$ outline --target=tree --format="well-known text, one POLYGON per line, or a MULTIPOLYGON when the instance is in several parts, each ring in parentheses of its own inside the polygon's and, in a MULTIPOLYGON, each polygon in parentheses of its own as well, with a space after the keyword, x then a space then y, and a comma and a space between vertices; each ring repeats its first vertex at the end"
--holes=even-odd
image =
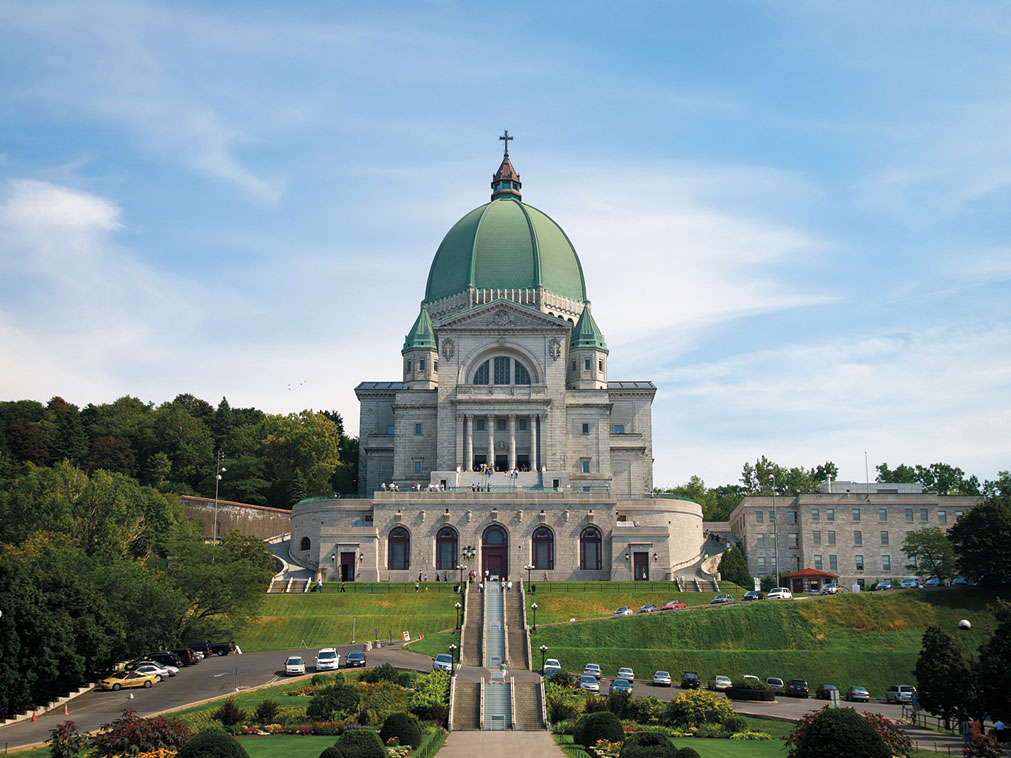
POLYGON ((956 568, 956 559, 953 545, 946 535, 937 527, 930 527, 907 533, 903 545, 903 552, 915 563, 918 575, 922 578, 935 577, 943 581, 949 580, 955 576, 956 568))
POLYGON ((1011 584, 1011 505, 1002 500, 987 500, 966 512, 946 533, 954 546, 960 571, 981 585, 996 586, 1011 584))
POLYGON ((973 711, 972 707, 975 689, 975 673, 970 663, 962 654, 953 637, 936 625, 931 625, 924 632, 921 651, 914 669, 920 706, 944 718, 946 728, 950 728, 952 719, 973 711))
POLYGON ((723 580, 733 582, 746 589, 750 589, 753 584, 753 580, 744 557, 740 550, 734 546, 723 551, 718 570, 723 580))
POLYGON ((980 495, 979 481, 976 476, 966 477, 963 469, 942 463, 935 463, 925 467, 919 464, 912 466, 902 464, 891 470, 886 462, 876 466, 878 483, 920 483, 926 491, 934 491, 941 495, 980 495))
POLYGON ((5 434, 7 447, 16 462, 30 462, 39 465, 45 465, 49 457, 48 441, 44 430, 37 424, 22 418, 17 418, 7 424, 5 434))
POLYGON ((275 483, 271 493, 272 504, 281 507, 286 507, 293 480, 299 475, 305 483, 306 496, 310 497, 332 493, 330 478, 339 462, 339 444, 340 436, 334 423, 322 414, 306 410, 298 414, 268 416, 264 423, 265 436, 262 444, 268 463, 268 470, 275 483))
POLYGON ((82 464, 89 449, 89 441, 77 406, 67 403, 58 396, 50 400, 46 413, 46 422, 49 432, 49 449, 51 462, 56 463, 65 460, 78 464, 82 464))
POLYGON ((998 621, 998 625, 988 639, 979 647, 980 694, 984 711, 995 719, 1000 718, 1006 722, 1011 722, 1011 603, 998 599, 990 609, 998 621))
POLYGON ((136 457, 128 441, 121 437, 108 435, 92 438, 91 443, 91 448, 86 461, 86 465, 89 472, 99 469, 120 473, 130 477, 135 477, 137 473, 136 457))

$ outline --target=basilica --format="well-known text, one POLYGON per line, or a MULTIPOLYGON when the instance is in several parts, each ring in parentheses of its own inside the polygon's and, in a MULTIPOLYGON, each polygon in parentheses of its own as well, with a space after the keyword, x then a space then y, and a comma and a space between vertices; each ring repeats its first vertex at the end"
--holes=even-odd
POLYGON ((580 261, 568 236, 548 215, 522 201, 520 177, 510 161, 506 131, 504 157, 491 182, 491 200, 467 213, 449 229, 434 255, 418 315, 403 341, 400 380, 363 382, 355 389, 360 402, 359 498, 317 498, 297 504, 292 511, 291 558, 317 571, 322 579, 404 581, 468 571, 518 579, 524 571, 549 580, 671 579, 678 568, 697 560, 703 540, 701 508, 691 501, 653 498, 651 404, 657 388, 649 381, 608 380, 609 349, 591 310, 580 261))

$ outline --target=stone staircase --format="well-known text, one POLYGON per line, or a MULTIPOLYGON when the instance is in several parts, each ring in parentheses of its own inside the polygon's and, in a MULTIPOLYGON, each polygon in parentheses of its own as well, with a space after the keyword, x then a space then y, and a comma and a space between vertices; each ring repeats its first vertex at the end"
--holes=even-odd
POLYGON ((268 589, 268 593, 284 593, 287 588, 288 580, 284 579, 274 579, 271 583, 268 589))
POLYGON ((467 619, 464 633, 460 660, 462 665, 480 667, 482 663, 482 632, 484 613, 484 596, 477 591, 475 582, 467 585, 467 592, 465 601, 467 605, 467 619))
POLYGON ((453 731, 475 731, 481 728, 479 720, 480 708, 480 683, 461 683, 458 679, 455 685, 453 705, 453 731))
POLYGON ((515 717, 517 730, 530 731, 543 731, 545 727, 542 720, 542 708, 539 682, 528 682, 514 682, 516 711, 515 717))
POLYGON ((511 707, 511 696, 509 684, 501 682, 490 682, 485 685, 484 710, 484 721, 483 728, 487 731, 505 731, 511 729, 512 718, 511 707))
POLYGON ((523 612, 524 596, 520 590, 506 591, 504 596, 505 618, 507 644, 508 666, 513 669, 518 668, 529 669, 530 665, 527 659, 527 646, 525 625, 523 612))
POLYGON ((484 635, 485 639, 484 660, 484 667, 498 672, 502 663, 505 659, 504 600, 504 592, 496 582, 490 582, 484 593, 484 635))

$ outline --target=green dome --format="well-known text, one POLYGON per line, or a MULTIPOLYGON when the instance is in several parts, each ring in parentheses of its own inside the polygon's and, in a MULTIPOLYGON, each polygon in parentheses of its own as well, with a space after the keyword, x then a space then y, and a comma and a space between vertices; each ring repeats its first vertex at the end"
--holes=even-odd
POLYGON ((586 300, 585 282, 578 256, 564 231, 547 215, 506 193, 467 214, 452 227, 440 245, 431 266, 424 301, 430 302, 462 292, 472 287, 478 289, 534 289, 541 287, 550 292, 581 303, 586 300))

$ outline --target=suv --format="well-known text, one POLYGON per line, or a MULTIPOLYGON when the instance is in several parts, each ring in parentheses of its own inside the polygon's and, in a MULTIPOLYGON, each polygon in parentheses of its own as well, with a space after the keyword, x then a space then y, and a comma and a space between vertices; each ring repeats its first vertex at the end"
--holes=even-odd
POLYGON ((795 679, 788 683, 785 694, 792 697, 796 697, 809 698, 809 689, 808 684, 805 680, 795 679))
POLYGON ((172 666, 180 668, 185 665, 180 656, 171 651, 163 650, 149 654, 146 659, 153 662, 164 665, 172 666))
POLYGON ((742 602, 757 601, 764 599, 764 594, 760 591, 753 590, 745 593, 742 598, 742 602))
POLYGON ((317 671, 328 670, 334 670, 339 669, 340 656, 336 649, 331 647, 321 649, 316 653, 315 666, 317 671))
POLYGON ((683 689, 700 689, 700 682, 699 675, 694 672, 685 672, 682 678, 680 686, 683 689))
POLYGON ((782 587, 775 587, 770 590, 767 595, 767 600, 788 600, 793 598, 792 593, 788 588, 782 587))
POLYGON ((765 680, 767 688, 778 694, 783 694, 785 691, 785 685, 782 679, 777 677, 769 677, 765 680))
POLYGON ((178 648, 171 651, 180 658, 184 666, 195 665, 200 660, 196 653, 191 649, 187 647, 188 648, 178 648))
POLYGON ((888 690, 886 696, 886 702, 891 703, 908 703, 912 702, 913 696, 916 691, 915 687, 908 685, 892 685, 888 690))

